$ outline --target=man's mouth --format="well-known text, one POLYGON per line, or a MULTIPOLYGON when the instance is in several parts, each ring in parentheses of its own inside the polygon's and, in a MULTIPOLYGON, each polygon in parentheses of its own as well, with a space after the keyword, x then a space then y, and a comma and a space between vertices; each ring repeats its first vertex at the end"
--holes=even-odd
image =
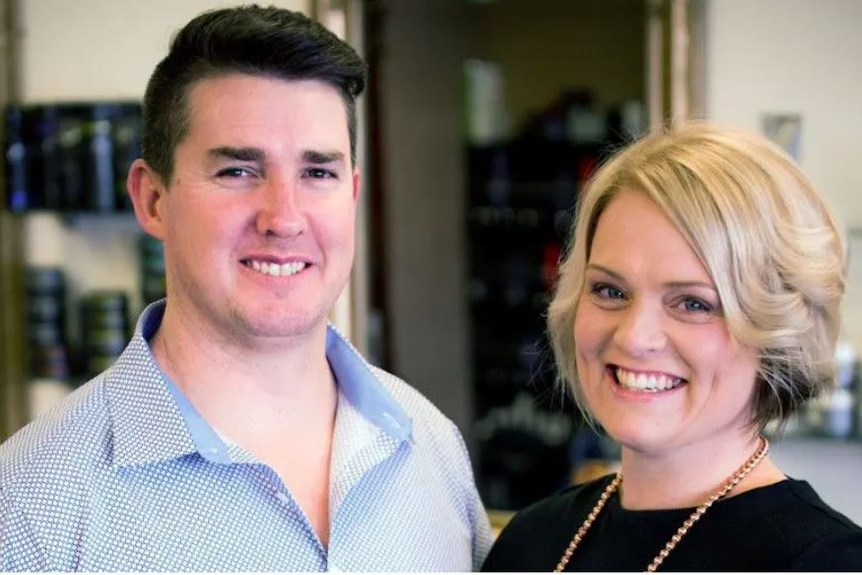
POLYGON ((273 277, 292 276, 304 270, 308 264, 304 262, 297 261, 281 264, 273 262, 254 260, 247 260, 243 263, 248 267, 264 275, 268 275, 273 277))

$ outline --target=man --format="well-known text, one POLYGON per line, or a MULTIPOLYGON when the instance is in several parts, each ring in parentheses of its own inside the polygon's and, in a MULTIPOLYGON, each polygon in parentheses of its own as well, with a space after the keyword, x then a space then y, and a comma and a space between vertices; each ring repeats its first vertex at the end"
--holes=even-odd
POLYGON ((205 12, 183 28, 150 79, 144 99, 143 157, 130 168, 127 185, 140 226, 164 244, 168 298, 145 309, 132 340, 114 366, 78 390, 58 409, 19 432, 0 448, 0 554, 4 570, 218 571, 357 570, 363 571, 470 570, 479 567, 490 544, 490 528, 474 483, 467 453, 457 428, 417 392, 392 375, 372 367, 327 323, 327 315, 351 273, 359 182, 355 159, 356 135, 355 100, 365 85, 365 65, 350 47, 307 17, 281 9, 249 6, 205 12))

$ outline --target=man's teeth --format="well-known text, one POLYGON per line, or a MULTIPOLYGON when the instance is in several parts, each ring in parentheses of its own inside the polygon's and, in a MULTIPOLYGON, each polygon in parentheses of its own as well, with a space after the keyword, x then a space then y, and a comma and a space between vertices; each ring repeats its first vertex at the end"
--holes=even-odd
POLYGON ((621 386, 630 389, 654 392, 668 390, 676 387, 684 381, 680 378, 671 377, 661 374, 647 374, 631 372, 618 368, 615 371, 617 380, 621 386))
POLYGON ((303 262, 294 262, 283 264, 255 261, 251 261, 250 267, 263 274, 276 277, 293 275, 305 269, 307 264, 303 262))

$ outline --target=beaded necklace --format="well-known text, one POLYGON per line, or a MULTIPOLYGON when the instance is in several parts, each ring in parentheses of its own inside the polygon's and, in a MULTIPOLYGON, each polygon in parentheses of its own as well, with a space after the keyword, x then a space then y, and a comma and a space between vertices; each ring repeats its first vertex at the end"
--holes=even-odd
MULTIPOLYGON (((724 497, 748 475, 765 457, 769 449, 769 442, 765 437, 761 437, 759 447, 755 452, 726 482, 721 488, 714 493, 701 505, 695 510, 671 538, 647 567, 646 572, 654 572, 667 557, 689 530, 715 502, 724 497)), ((554 572, 563 572, 573 553, 581 543, 585 535, 608 500, 619 488, 623 480, 622 474, 618 472, 611 483, 607 486, 596 504, 574 536, 564 552, 556 567, 554 572)))

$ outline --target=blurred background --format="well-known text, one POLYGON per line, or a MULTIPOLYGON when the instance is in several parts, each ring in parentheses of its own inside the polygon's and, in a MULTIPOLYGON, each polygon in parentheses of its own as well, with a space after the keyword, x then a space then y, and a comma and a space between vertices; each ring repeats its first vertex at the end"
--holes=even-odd
MULTIPOLYGON (((356 269, 331 318, 374 363, 406 378, 460 426, 471 450, 478 484, 487 507, 505 515, 572 482, 614 469, 616 446, 584 424, 571 402, 554 385, 554 371, 544 332, 544 312, 580 187, 610 151, 665 122, 703 117, 761 131, 792 152, 842 220, 851 254, 837 390, 808 407, 774 449, 775 457, 789 474, 807 478, 826 500, 862 524, 862 500, 853 489, 862 475, 862 414, 856 352, 862 345, 862 269, 855 255, 862 237, 862 63, 862 1, 842 0, 283 0, 273 3, 308 13, 348 41, 370 62, 370 85, 361 100, 360 166, 364 173, 356 269)), ((205 0, 1 0, 0 5, 0 103, 4 110, 0 199, 0 439, 5 438, 105 367, 122 351, 143 305, 165 295, 161 244, 140 234, 125 195, 125 171, 139 151, 141 97, 149 74, 166 51, 171 34, 199 11, 232 4, 205 0)))

